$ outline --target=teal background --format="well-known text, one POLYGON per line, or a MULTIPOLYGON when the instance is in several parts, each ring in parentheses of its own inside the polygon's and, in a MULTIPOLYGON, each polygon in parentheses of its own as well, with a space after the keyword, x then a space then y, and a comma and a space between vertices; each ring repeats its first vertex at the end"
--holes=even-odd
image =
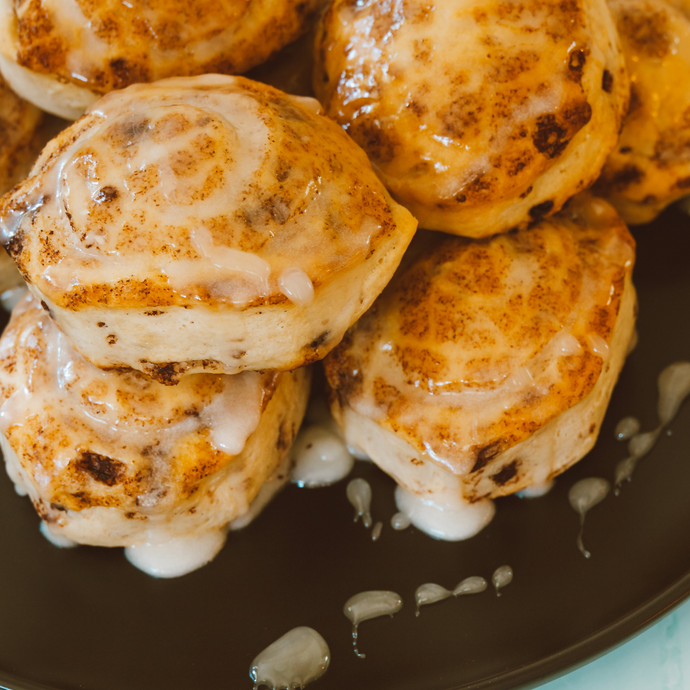
POLYGON ((583 667, 564 676, 541 686, 541 690, 690 690, 690 600, 685 603, 644 632, 616 649, 583 667))

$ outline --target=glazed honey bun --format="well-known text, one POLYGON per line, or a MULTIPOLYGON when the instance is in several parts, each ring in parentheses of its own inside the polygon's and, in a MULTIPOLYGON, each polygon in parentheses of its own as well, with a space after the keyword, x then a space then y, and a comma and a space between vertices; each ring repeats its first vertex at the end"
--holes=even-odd
POLYGON ((140 82, 150 82, 174 76, 188 76, 209 73, 237 74, 257 65, 308 30, 321 0, 162 0, 149 0, 145 3, 124 3, 119 0, 0 0, 0 68, 16 92, 42 109, 68 119, 76 119, 102 94, 140 82))
POLYGON ((416 220, 389 197, 363 153, 336 124, 321 114, 317 101, 285 94, 268 86, 239 77, 207 75, 133 86, 107 95, 84 116, 47 145, 28 179, 0 201, 0 213, 4 242, 36 296, 80 354, 100 368, 132 367, 173 385, 183 373, 201 372, 234 374, 244 370, 292 369, 322 358, 370 305, 391 278, 416 228, 416 220))
POLYGON ((635 253, 633 239, 613 208, 603 201, 579 195, 560 213, 529 229, 480 241, 427 239, 428 244, 407 269, 400 272, 369 311, 325 360, 333 413, 349 444, 362 450, 412 496, 451 511, 546 482, 582 458, 594 446, 612 390, 625 359, 634 329, 636 299, 631 277, 635 253))
POLYGON ((616 142, 628 101, 629 84, 618 36, 605 0, 527 0, 515 3, 496 0, 405 0, 399 3, 334 0, 322 17, 316 43, 315 93, 326 109, 367 152, 375 168, 392 195, 418 218, 420 227, 477 238, 525 226, 559 210, 570 197, 593 183, 616 142))
POLYGON ((15 309, 0 344, 0 441, 7 469, 19 492, 28 495, 52 537, 99 546, 164 545, 172 540, 202 538, 222 532, 229 523, 246 515, 262 486, 285 471, 284 461, 303 416, 309 392, 309 370, 303 369, 285 373, 246 372, 235 376, 193 375, 173 387, 161 385, 134 371, 104 372, 79 356, 33 296, 28 295, 15 309))
POLYGON ((636 224, 650 222, 670 203, 690 193, 690 1, 681 0, 609 0, 609 6, 617 23, 631 80, 631 103, 617 147, 608 159, 595 190, 615 206, 626 222, 636 224))

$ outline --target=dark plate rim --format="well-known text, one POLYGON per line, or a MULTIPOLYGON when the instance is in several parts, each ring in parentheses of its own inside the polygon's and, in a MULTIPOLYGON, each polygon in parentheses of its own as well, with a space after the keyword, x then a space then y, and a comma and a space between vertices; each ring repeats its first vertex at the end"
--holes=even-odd
POLYGON ((597 632, 562 650, 532 663, 469 685, 453 686, 447 690, 529 690, 561 677, 602 657, 648 629, 675 609, 690 597, 690 571, 664 589, 651 599, 636 607, 620 618, 606 626, 597 632))

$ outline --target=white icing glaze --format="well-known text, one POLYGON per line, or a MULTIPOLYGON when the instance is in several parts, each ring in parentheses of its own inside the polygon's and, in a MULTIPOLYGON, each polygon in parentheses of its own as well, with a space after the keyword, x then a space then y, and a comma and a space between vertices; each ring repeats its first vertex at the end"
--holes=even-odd
POLYGON ((372 521, 370 509, 372 495, 371 488, 368 482, 361 478, 357 478, 348 483, 346 491, 347 497, 349 501, 355 509, 354 521, 357 522, 360 517, 365 528, 371 527, 372 521))
POLYGON ((383 525, 383 523, 379 521, 373 526, 371 537, 372 541, 377 541, 380 537, 382 531, 383 525))
POLYGON ((690 362, 681 361, 670 365, 663 370, 659 376, 658 381, 659 398, 657 409, 659 420, 659 426, 652 431, 636 434, 630 438, 628 446, 629 456, 617 464, 615 474, 616 496, 625 481, 630 481, 635 468, 640 459, 646 455, 654 446, 664 428, 672 422, 684 401, 690 394, 690 362))
POLYGON ((313 301, 314 295, 314 288, 311 280, 305 272, 298 268, 292 268, 282 272, 279 281, 279 289, 290 301, 299 306, 304 306, 309 304, 313 301))
POLYGON ((181 576, 193 571, 209 563, 218 553, 222 548, 226 539, 226 530, 215 530, 202 534, 176 538, 165 543, 157 544, 148 543, 143 545, 125 547, 125 554, 128 561, 137 568, 154 577, 161 578, 172 578, 181 576))
POLYGON ((481 593, 487 589, 488 585, 487 581, 482 576, 470 576, 459 583, 453 590, 453 595, 457 597, 458 596, 481 593))
POLYGON ((260 373, 247 371, 235 376, 223 376, 223 392, 214 398, 210 405, 204 408, 200 420, 209 427, 212 443, 217 449, 234 456, 241 453, 248 438, 256 428, 260 420, 263 391, 260 373))
POLYGON ((427 583, 418 587, 415 593, 415 597, 416 609, 415 614, 418 618, 420 611, 421 606, 435 603, 446 599, 454 595, 453 593, 440 585, 433 583, 427 583))
POLYGON ((578 354, 583 350, 577 338, 567 331, 562 331, 557 335, 555 337, 553 346, 561 355, 568 356, 578 354))
POLYGON ((640 423, 638 419, 634 417, 628 416, 620 420, 616 426, 614 434, 616 439, 620 441, 625 441, 630 439, 638 433, 640 429, 640 423))
POLYGON ((674 419, 682 403, 690 394, 690 362, 677 362, 664 369, 658 379, 659 394, 658 409, 658 415, 661 426, 666 426, 674 419))
POLYGON ((41 533, 50 543, 59 548, 72 548, 78 546, 78 543, 66 537, 56 534, 51 531, 50 526, 45 521, 41 521, 39 529, 41 533))
POLYGON ((300 430, 291 450, 291 454, 294 461, 292 472, 292 481, 300 487, 310 488, 330 485, 346 477, 351 471, 354 465, 354 461, 341 437, 324 426, 314 425, 300 430))
POLYGON ((500 590, 512 582, 513 578, 513 571, 511 567, 507 565, 503 565, 496 569, 492 576, 492 583, 495 589, 497 596, 501 596, 500 590))
POLYGON ((536 498, 541 497, 549 493, 555 484, 554 478, 546 481, 526 487, 518 492, 517 495, 521 498, 536 498))
POLYGON ((345 616, 353 623, 352 634, 354 653, 361 658, 365 658, 365 654, 360 653, 357 648, 358 630, 359 623, 370 619, 386 615, 394 616, 402 607, 402 599, 397 593, 390 591, 380 591, 367 591, 356 594, 347 601, 343 609, 345 616))
MULTIPOLYGON (((33 389, 40 384, 42 393, 49 394, 53 405, 78 424, 84 424, 95 437, 112 444, 126 444, 129 450, 156 447, 156 456, 151 456, 156 476, 164 477, 167 470, 167 455, 182 436, 208 428, 210 442, 218 449, 230 454, 239 454, 259 423, 263 391, 262 376, 256 372, 246 372, 233 376, 222 376, 223 388, 195 415, 180 414, 180 407, 200 400, 186 382, 172 388, 140 377, 120 375, 99 369, 89 363, 73 349, 69 342, 31 295, 27 295, 15 308, 12 321, 1 344, 0 355, 20 347, 23 354, 15 374, 16 390, 0 405, 0 429, 4 431, 44 411, 44 398, 33 389), (41 359, 34 361, 30 349, 41 348, 41 359), (123 407, 122 399, 129 402, 123 407)), ((63 469, 73 454, 73 448, 67 448, 63 457, 59 455, 53 459, 57 470, 63 469)), ((140 505, 154 505, 156 491, 140 496, 140 505)))
POLYGON ((331 657, 329 648, 323 637, 315 629, 304 626, 295 628, 278 639, 261 652, 252 662, 249 674, 254 683, 254 690, 264 685, 271 690, 291 690, 302 687, 319 678, 327 671, 331 657))
POLYGON ((580 529, 577 541, 578 548, 586 558, 590 558, 591 553, 585 549, 582 539, 586 513, 592 508, 601 502, 608 494, 610 490, 610 486, 609 482, 601 478, 594 477, 580 480, 572 486, 568 494, 570 505, 580 515, 580 529))
POLYGON ((610 350, 608 343, 600 335, 593 333, 588 335, 588 342, 591 350, 605 361, 609 360, 610 350))
POLYGON ((410 492, 398 486, 395 492, 396 504, 399 510, 407 515, 414 526, 429 535, 437 539, 451 541, 463 540, 474 536, 490 523, 495 513, 495 507, 493 501, 485 500, 471 503, 460 504, 456 507, 443 507, 410 492))
POLYGON ((397 512, 392 516, 391 521, 391 525, 393 529, 399 531, 407 529, 411 525, 411 521, 409 517, 406 513, 402 512, 397 512))

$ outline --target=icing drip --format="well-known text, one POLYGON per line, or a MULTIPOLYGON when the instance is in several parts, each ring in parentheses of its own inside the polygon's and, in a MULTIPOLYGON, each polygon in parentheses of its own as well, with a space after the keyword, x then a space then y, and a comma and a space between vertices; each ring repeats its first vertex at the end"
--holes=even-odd
POLYGON ((640 429, 640 423, 638 419, 634 417, 625 417, 619 421, 615 429, 615 438, 620 441, 624 441, 628 440, 637 434, 640 429))
POLYGON ((302 269, 294 268, 283 272, 279 280, 279 290, 292 302, 298 306, 305 306, 311 303, 314 297, 314 290, 312 282, 308 275, 302 269))
POLYGON ((364 527, 368 529, 372 524, 370 509, 372 495, 371 488, 368 482, 361 478, 357 478, 348 483, 346 491, 347 497, 349 501, 355 509, 354 521, 357 522, 361 516, 364 527))
POLYGON ((49 525, 44 521, 41 521, 39 529, 42 535, 53 545, 59 548, 72 548, 78 546, 78 543, 66 537, 56 534, 52 532, 49 525))
POLYGON ((577 541, 578 548, 586 558, 590 558, 591 554, 584 546, 582 538, 586 513, 592 508, 604 500, 610 489, 610 483, 604 479, 595 477, 581 480, 572 486, 568 494, 570 505, 580 515, 580 529, 577 541))
POLYGON ((356 594, 346 602, 343 610, 345 615, 353 624, 352 633, 353 646, 355 654, 360 658, 366 658, 365 654, 360 653, 357 646, 359 624, 370 619, 386 615, 394 616, 402 607, 402 599, 397 593, 390 591, 367 591, 356 594))
POLYGON ((488 499, 471 504, 467 503, 454 508, 440 506, 398 486, 395 492, 396 503, 399 510, 408 516, 412 524, 420 530, 437 539, 452 541, 464 540, 475 535, 488 525, 495 513, 494 503, 488 499))
POLYGON ((418 618, 420 611, 421 606, 435 603, 446 599, 454 595, 452 594, 454 593, 439 585, 434 583, 426 583, 417 588, 415 595, 416 609, 415 614, 418 618))
POLYGON ((453 595, 457 597, 458 596, 481 593, 487 589, 488 585, 487 581, 482 576, 471 576, 460 582, 453 590, 453 595))
POLYGON ((299 433, 291 450, 291 454, 295 463, 292 470, 292 481, 302 488, 311 488, 330 485, 346 477, 351 471, 354 465, 354 460, 341 437, 325 426, 319 425, 314 425, 302 429, 299 433))
POLYGON ((383 525, 383 523, 379 521, 374 526, 372 530, 372 536, 371 534, 372 541, 377 541, 380 537, 383 525))
POLYGON ((176 538, 161 544, 147 544, 125 547, 125 554, 128 561, 137 568, 154 577, 161 578, 172 578, 182 576, 207 564, 215 557, 222 548, 226 539, 226 530, 214 530, 206 533, 176 538))
POLYGON ((300 688, 321 677, 328 669, 331 657, 329 648, 323 637, 315 630, 307 626, 294 628, 263 650, 252 662, 249 674, 254 683, 254 690, 264 685, 271 690, 289 690, 300 688))
POLYGON ((513 571, 511 567, 507 565, 503 565, 496 569, 492 576, 492 582, 495 588, 496 594, 497 596, 501 596, 500 590, 512 582, 513 578, 513 571))
POLYGON ((536 498, 541 497, 549 493, 555 484, 555 480, 551 479, 541 483, 531 485, 517 492, 517 496, 521 498, 536 498))
POLYGON ((672 422, 684 401, 690 394, 690 362, 677 362, 666 367, 661 373, 658 380, 659 399, 657 409, 659 424, 656 429, 641 434, 637 433, 630 438, 628 446, 629 456, 617 464, 615 472, 615 492, 617 496, 624 481, 630 481, 636 465, 654 446, 664 428, 672 422))
POLYGON ((391 521, 391 525, 393 529, 399 531, 407 529, 411 525, 411 521, 407 514, 401 512, 397 512, 392 516, 391 521))

